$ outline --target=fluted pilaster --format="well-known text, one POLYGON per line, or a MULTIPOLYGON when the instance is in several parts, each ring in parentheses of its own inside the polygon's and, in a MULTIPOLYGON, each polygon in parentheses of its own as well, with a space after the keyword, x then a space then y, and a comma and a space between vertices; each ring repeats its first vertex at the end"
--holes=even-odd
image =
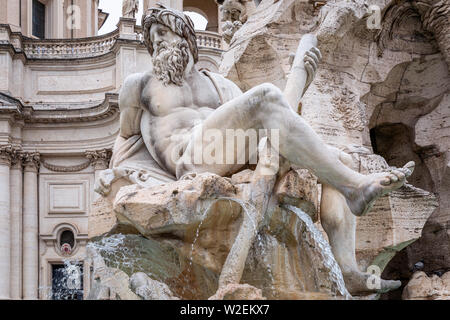
POLYGON ((22 230, 23 184, 22 155, 19 153, 15 153, 12 158, 10 173, 10 199, 11 227, 11 266, 10 277, 11 281, 10 285, 11 291, 11 298, 15 300, 22 299, 22 230))
POLYGON ((23 153, 24 174, 23 215, 23 291, 24 299, 31 300, 38 299, 38 274, 39 270, 38 263, 39 258, 38 225, 38 172, 40 161, 39 153, 23 153))
POLYGON ((12 157, 14 151, 11 145, 0 146, 0 281, 0 299, 10 299, 10 279, 11 257, 11 230, 10 201, 10 169, 12 157))

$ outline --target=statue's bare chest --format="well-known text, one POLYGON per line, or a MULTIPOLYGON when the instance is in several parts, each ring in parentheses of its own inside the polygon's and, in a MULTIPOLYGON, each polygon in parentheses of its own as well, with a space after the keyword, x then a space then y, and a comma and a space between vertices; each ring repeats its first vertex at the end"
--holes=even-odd
POLYGON ((155 79, 151 79, 144 88, 141 97, 144 108, 148 110, 153 116, 162 117, 166 116, 177 110, 184 108, 194 109, 203 108, 207 108, 216 109, 220 104, 220 99, 218 94, 212 85, 206 81, 202 81, 186 84, 182 86, 171 85, 165 85, 161 82, 155 79))

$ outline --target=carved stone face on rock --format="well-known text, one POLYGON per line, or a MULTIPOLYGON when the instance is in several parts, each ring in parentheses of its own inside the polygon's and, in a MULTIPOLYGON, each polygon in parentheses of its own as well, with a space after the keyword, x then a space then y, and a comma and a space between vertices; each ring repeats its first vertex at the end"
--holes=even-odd
POLYGON ((192 55, 190 51, 188 42, 183 38, 171 31, 168 27, 161 24, 155 23, 150 27, 149 36, 154 49, 152 57, 153 69, 153 74, 166 85, 173 83, 178 86, 183 86, 184 73, 189 62, 193 60, 192 55))
POLYGON ((246 12, 246 8, 245 4, 246 0, 226 0, 224 1, 216 1, 221 5, 220 9, 222 13, 222 20, 223 22, 227 21, 234 22, 238 21, 242 23, 245 23, 247 19, 246 12))

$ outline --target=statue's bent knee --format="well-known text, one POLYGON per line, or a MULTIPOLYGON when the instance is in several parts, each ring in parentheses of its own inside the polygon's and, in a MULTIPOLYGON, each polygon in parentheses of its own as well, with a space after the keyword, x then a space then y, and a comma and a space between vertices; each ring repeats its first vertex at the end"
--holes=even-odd
POLYGON ((283 96, 283 94, 281 90, 276 86, 271 83, 264 83, 260 85, 259 84, 258 88, 260 91, 262 96, 266 98, 273 99, 281 99, 283 96))
MULTIPOLYGON (((254 95, 251 99, 250 104, 251 108, 261 109, 265 109, 264 111, 268 112, 267 108, 290 108, 283 100, 283 92, 279 88, 274 85, 270 83, 263 83, 255 88, 254 95)), ((250 110, 252 114, 254 110, 250 110)))

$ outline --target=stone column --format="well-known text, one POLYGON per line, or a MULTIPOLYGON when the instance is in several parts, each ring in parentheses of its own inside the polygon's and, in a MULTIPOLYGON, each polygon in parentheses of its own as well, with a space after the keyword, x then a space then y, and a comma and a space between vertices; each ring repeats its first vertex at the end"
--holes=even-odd
POLYGON ((2 300, 11 298, 10 293, 10 265, 11 261, 10 242, 11 233, 10 226, 10 172, 12 149, 11 145, 0 146, 0 299, 2 300))
POLYGON ((22 299, 22 206, 23 208, 22 199, 23 185, 22 162, 21 155, 16 153, 12 159, 12 164, 10 174, 10 192, 11 210, 10 208, 11 216, 11 270, 11 298, 15 300, 22 299))
MULTIPOLYGON (((99 177, 99 173, 104 170, 108 169, 110 160, 112 155, 112 151, 108 149, 101 149, 103 150, 92 151, 88 151, 86 152, 86 156, 91 162, 92 167, 93 165, 95 177, 96 182, 99 177)), ((93 201, 97 200, 100 196, 98 193, 94 192, 93 201)))
POLYGON ((57 39, 60 39, 64 37, 64 30, 66 27, 66 22, 64 18, 65 14, 63 6, 63 1, 54 1, 53 4, 54 5, 53 16, 54 21, 53 26, 54 29, 52 33, 53 33, 53 37, 57 39))
POLYGON ((38 228, 38 179, 39 157, 39 153, 24 153, 24 172, 23 217, 23 295, 25 300, 33 300, 38 299, 38 281, 39 267, 38 263, 39 255, 38 228))
POLYGON ((98 10, 99 0, 95 0, 94 3, 94 36, 97 36, 98 34, 98 10))

